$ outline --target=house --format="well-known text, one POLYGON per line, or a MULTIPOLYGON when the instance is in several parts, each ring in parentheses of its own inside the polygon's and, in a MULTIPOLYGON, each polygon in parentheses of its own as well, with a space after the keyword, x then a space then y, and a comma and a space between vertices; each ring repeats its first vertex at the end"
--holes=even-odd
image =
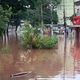
POLYGON ((64 7, 65 9, 65 15, 67 19, 66 20, 67 24, 71 24, 71 23, 68 18, 69 17, 71 17, 74 13, 74 0, 62 0, 61 4, 59 5, 58 5, 57 9, 58 19, 59 17, 59 22, 57 23, 62 24, 64 24, 64 18, 63 20, 64 16, 64 7), (68 20, 68 21, 67 22, 67 20, 68 20))
POLYGON ((80 0, 75 0, 74 4, 75 6, 75 11, 76 15, 80 16, 80 0))

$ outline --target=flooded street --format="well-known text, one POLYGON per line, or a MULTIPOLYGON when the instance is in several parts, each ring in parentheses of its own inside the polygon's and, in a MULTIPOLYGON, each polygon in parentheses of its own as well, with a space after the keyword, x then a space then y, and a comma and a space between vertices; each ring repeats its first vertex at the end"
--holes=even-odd
MULTIPOLYGON (((72 80, 79 80, 76 77, 76 75, 79 75, 80 71, 80 61, 79 63, 80 59, 80 46, 76 46, 76 44, 77 44, 75 39, 73 38, 75 37, 71 38, 70 39, 70 35, 67 39, 66 41, 66 45, 65 47, 65 42, 64 35, 58 35, 58 47, 55 49, 28 49, 24 50, 21 46, 20 42, 15 35, 15 33, 13 33, 11 37, 11 33, 10 35, 8 39, 9 39, 7 47, 3 44, 2 40, 0 40, 0 80, 69 80, 67 79, 72 80)), ((79 42, 78 43, 79 45, 79 42)))
POLYGON ((25 80, 31 78, 43 77, 47 77, 47 78, 51 76, 57 75, 61 72, 63 64, 62 66, 62 60, 59 54, 58 53, 57 49, 43 49, 39 50, 41 49, 35 50, 37 49, 32 50, 34 49, 29 49, 25 50, 23 49, 18 41, 18 40, 15 35, 15 34, 11 36, 9 36, 9 39, 7 47, 1 42, 1 46, 2 44, 3 46, 0 50, 0 76, 1 74, 0 78, 1 78, 0 80, 10 80, 14 77, 11 76, 17 73, 26 73, 24 72, 28 73, 31 72, 31 74, 29 74, 26 78, 26 74, 22 76, 17 75, 19 76, 17 79, 17 77, 14 79, 19 80, 25 80))

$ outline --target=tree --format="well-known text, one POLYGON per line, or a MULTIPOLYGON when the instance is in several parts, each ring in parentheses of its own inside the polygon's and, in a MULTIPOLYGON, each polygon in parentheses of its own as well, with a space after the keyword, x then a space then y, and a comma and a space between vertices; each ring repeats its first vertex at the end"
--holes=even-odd
POLYGON ((13 20, 14 21, 14 25, 16 25, 16 28, 19 24, 20 26, 20 21, 22 17, 20 16, 22 16, 21 13, 23 13, 26 9, 26 7, 24 6, 28 5, 28 1, 26 0, 1 0, 1 3, 0 3, 5 10, 11 8, 9 7, 13 8, 11 10, 12 14, 10 20, 10 21, 13 20))
POLYGON ((11 8, 10 8, 7 10, 8 9, 4 10, 1 5, 0 6, 0 37, 2 35, 7 28, 6 24, 9 22, 9 19, 11 15, 11 8))
MULTIPOLYGON (((20 20, 23 19, 27 18, 29 20, 32 21, 31 23, 35 24, 35 21, 37 21, 41 22, 42 26, 44 21, 45 22, 48 18, 51 18, 47 16, 47 15, 47 11, 50 15, 49 11, 50 13, 50 10, 45 11, 44 9, 47 7, 44 5, 48 5, 47 6, 52 3, 52 5, 53 3, 55 7, 56 6, 62 1, 60 0, 1 0, 1 4, 4 9, 10 9, 8 8, 12 7, 12 11, 11 9, 12 13, 11 19, 15 21, 16 22, 14 22, 17 27, 20 23, 20 20), (26 9, 26 5, 27 6, 30 5, 30 10, 26 9), (46 18, 44 14, 46 13, 46 15, 47 17, 46 18), (33 15, 30 16, 29 15, 29 14, 33 14, 33 15), (32 19, 35 19, 33 20, 31 20, 31 17, 32 16, 32 19), (45 17, 45 19, 43 18, 45 17)), ((55 14, 57 13, 55 12, 54 12, 55 14)))
POLYGON ((53 24, 57 24, 58 21, 58 16, 56 11, 52 11, 52 16, 51 16, 51 13, 50 10, 45 10, 45 11, 43 11, 43 22, 44 22, 44 24, 51 24, 51 22, 53 22, 53 24), (52 21, 51 21, 51 18, 52 18, 52 21), (53 17, 53 18, 52 17, 53 17))
POLYGON ((29 11, 29 13, 27 12, 28 13, 28 17, 30 21, 33 23, 36 24, 35 22, 37 21, 37 23, 41 23, 42 26, 43 26, 43 22, 44 24, 50 24, 51 23, 51 17, 53 17, 52 20, 55 25, 58 22, 58 16, 57 16, 57 12, 54 11, 52 11, 52 16, 51 16, 51 11, 50 8, 49 9, 47 7, 49 7, 49 4, 51 4, 52 3, 54 5, 53 8, 56 7, 60 3, 61 0, 32 0, 34 4, 34 6, 35 6, 33 10, 28 10, 29 11), (31 14, 29 15, 29 14, 31 14), (31 17, 32 16, 32 17, 31 17), (31 18, 32 18, 32 19, 31 18), (32 21, 33 21, 33 22, 32 21))

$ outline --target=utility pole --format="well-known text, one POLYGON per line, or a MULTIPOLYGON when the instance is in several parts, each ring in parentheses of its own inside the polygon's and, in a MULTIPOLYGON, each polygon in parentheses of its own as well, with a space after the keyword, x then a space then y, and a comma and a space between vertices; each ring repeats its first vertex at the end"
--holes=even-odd
POLYGON ((52 0, 50 2, 50 6, 49 4, 51 12, 51 36, 53 36, 53 13, 54 3, 53 5, 52 0))
POLYGON ((64 66, 63 79, 65 80, 66 72, 66 51, 67 39, 67 35, 66 31, 67 33, 66 29, 67 25, 66 24, 66 17, 65 4, 65 0, 63 0, 63 14, 64 26, 65 31, 64 36, 65 37, 64 42, 64 66))
POLYGON ((76 0, 73 0, 73 10, 74 8, 73 12, 75 15, 75 3, 74 5, 75 1, 76 0))
POLYGON ((66 21, 65 10, 65 0, 63 0, 63 14, 64 26, 66 29, 66 21))

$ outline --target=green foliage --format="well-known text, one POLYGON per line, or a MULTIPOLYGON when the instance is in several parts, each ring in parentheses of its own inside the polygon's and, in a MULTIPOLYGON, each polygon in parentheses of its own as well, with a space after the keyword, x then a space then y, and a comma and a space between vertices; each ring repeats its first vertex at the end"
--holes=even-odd
POLYGON ((11 8, 7 9, 9 10, 4 10, 0 4, 0 35, 2 35, 2 34, 6 28, 6 26, 9 21, 9 19, 11 15, 11 8))
POLYGON ((57 24, 58 20, 58 17, 57 12, 53 11, 52 12, 52 17, 51 15, 51 11, 49 10, 45 10, 43 13, 43 20, 44 24, 51 24, 51 17, 54 24, 57 24))
POLYGON ((49 37, 41 37, 39 32, 37 28, 34 28, 27 22, 24 29, 24 34, 22 35, 24 35, 22 39, 23 41, 23 46, 26 48, 46 48, 47 49, 55 47, 56 43, 57 45, 58 40, 56 36, 52 37, 48 36, 49 37))
MULTIPOLYGON (((25 16, 23 15, 24 17, 27 18, 28 21, 30 21, 31 24, 34 26, 36 25, 39 25, 41 21, 41 15, 39 10, 27 10, 27 14, 25 13, 25 16), (26 16, 26 17, 25 16, 26 16)), ((54 24, 57 24, 58 21, 58 15, 57 15, 57 12, 54 11, 52 12, 52 16, 51 16, 51 11, 50 10, 45 10, 43 11, 43 22, 44 22, 44 24, 51 24, 51 17, 53 17, 52 19, 53 19, 52 21, 53 21, 54 24)))
POLYGON ((29 9, 31 10, 27 10, 27 14, 26 17, 29 22, 30 20, 30 22, 34 27, 34 25, 38 25, 39 24, 41 20, 40 19, 40 12, 37 10, 33 10, 29 9))
POLYGON ((30 22, 26 22, 25 25, 24 29, 22 30, 24 31, 23 36, 24 34, 23 39, 23 45, 28 48, 31 47, 32 43, 32 39, 34 35, 34 30, 30 24, 28 23, 30 22))
POLYGON ((51 24, 52 21, 53 21, 54 24, 57 24, 58 20, 58 17, 57 12, 53 11, 52 12, 52 16, 51 13, 50 7, 48 10, 47 6, 48 8, 50 3, 51 4, 52 1, 53 6, 57 7, 56 6, 62 1, 60 0, 34 0, 33 3, 34 3, 36 8, 33 10, 29 10, 27 11, 28 17, 27 18, 31 23, 31 24, 35 25, 36 23, 36 25, 42 22, 42 20, 44 24, 51 24), (28 14, 28 12, 29 12, 29 13, 28 14), (51 20, 51 19, 52 19, 52 20, 51 20))
MULTIPOLYGON (((37 25, 42 22, 42 14, 43 16, 43 20, 44 24, 47 23, 49 24, 51 20, 49 19, 51 19, 51 15, 50 10, 48 11, 49 10, 45 11, 43 9, 43 13, 41 12, 41 8, 44 9, 44 6, 47 5, 46 7, 50 4, 52 3, 55 7, 56 6, 62 1, 60 0, 1 0, 1 4, 2 6, 5 10, 11 8, 9 7, 13 8, 11 10, 12 14, 11 19, 13 19, 17 21, 17 20, 19 21, 18 24, 20 24, 20 21, 19 20, 24 19, 26 19, 30 21, 33 26, 36 25, 37 25), (27 6, 30 5, 30 7, 28 10, 26 6, 27 6)), ((57 15, 54 11, 53 13, 53 23, 57 23, 57 18, 58 20, 57 15)), ((15 25, 17 25, 16 23, 15 25)))
POLYGON ((57 37, 51 37, 47 36, 49 37, 42 37, 44 38, 38 37, 37 37, 35 42, 37 42, 32 46, 35 48, 40 48, 47 49, 54 48, 58 42, 58 41, 57 37))
POLYGON ((57 24, 58 20, 58 18, 57 11, 56 13, 53 9, 56 7, 57 7, 58 4, 60 4, 61 0, 38 0, 36 1, 37 7, 40 11, 41 10, 40 13, 40 18, 41 16, 40 20, 43 20, 44 25, 45 24, 49 24, 53 21, 54 24, 57 24), (51 6, 50 8, 49 4, 53 4, 52 7, 53 5, 52 9, 53 8, 51 13, 51 6), (49 6, 49 10, 48 8, 49 6), (41 9, 41 8, 42 8, 43 9, 41 9), (51 21, 51 19, 52 19, 52 20, 51 21))
POLYGON ((56 46, 54 45, 56 45, 58 41, 56 37, 44 37, 42 40, 42 48, 52 48, 56 46))
POLYGON ((60 5, 61 0, 33 0, 34 5, 38 7, 39 6, 42 4, 42 5, 49 4, 52 2, 56 7, 59 3, 60 5))
POLYGON ((58 22, 58 17, 57 12, 53 11, 52 13, 53 17, 53 20, 52 20, 54 24, 57 24, 58 22))

